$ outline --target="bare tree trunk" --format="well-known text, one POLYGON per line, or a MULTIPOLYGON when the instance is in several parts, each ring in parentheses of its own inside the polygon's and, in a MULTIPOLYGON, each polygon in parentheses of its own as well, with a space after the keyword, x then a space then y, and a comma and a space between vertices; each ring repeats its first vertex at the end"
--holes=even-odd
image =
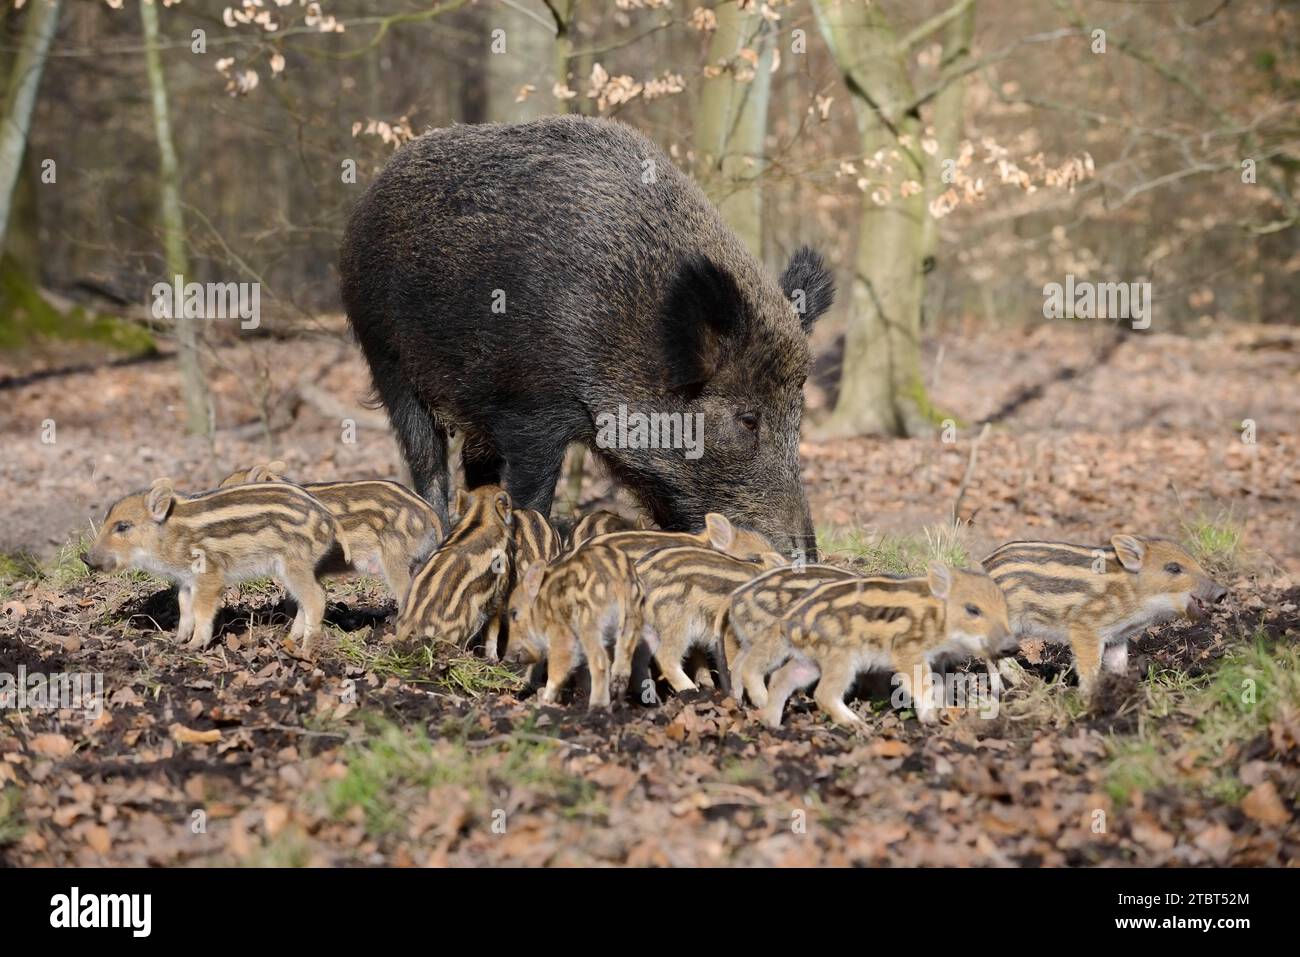
MULTIPOLYGON (((159 179, 164 255, 168 281, 188 273, 185 245, 185 236, 179 189, 179 169, 170 122, 165 78, 158 47, 159 37, 157 9, 154 0, 141 0, 141 14, 146 48, 145 55, 155 132, 160 154, 159 179)), ((194 318, 186 318, 183 309, 174 317, 182 391, 186 409, 187 428, 192 434, 209 435, 211 431, 208 388, 198 353, 198 337, 194 318)))
MULTIPOLYGON (((947 85, 934 99, 932 122, 937 149, 931 164, 956 157, 957 146, 962 137, 963 110, 966 85, 960 80, 947 85)), ((958 71, 969 58, 975 20, 975 5, 971 4, 945 26, 941 35, 942 53, 938 71, 940 75, 958 71)), ((923 256, 927 258, 934 256, 938 245, 938 219, 928 215, 923 220, 923 256)), ((939 175, 932 175, 926 182, 926 205, 944 192, 946 186, 939 175)))
POLYGON ((923 189, 904 197, 897 186, 906 181, 926 183, 919 145, 920 120, 913 106, 914 90, 892 28, 878 4, 851 4, 830 0, 814 0, 816 17, 854 100, 863 157, 898 154, 887 180, 892 186, 888 200, 882 204, 864 197, 838 401, 825 430, 828 435, 871 434, 916 435, 932 431, 933 424, 920 364, 920 328, 925 201, 923 189))
POLYGON ((736 3, 716 7, 717 25, 709 49, 709 66, 728 65, 718 77, 704 80, 694 122, 694 144, 699 158, 697 170, 702 184, 728 223, 757 257, 763 258, 762 201, 758 178, 763 171, 772 64, 775 53, 775 31, 760 13, 758 3, 743 12, 736 3), (756 64, 740 53, 750 51, 758 55, 756 64))
POLYGON ((48 51, 56 31, 62 0, 33 0, 24 22, 22 36, 9 79, 3 121, 0 127, 0 249, 3 247, 12 210, 14 189, 21 170, 33 110, 48 51))

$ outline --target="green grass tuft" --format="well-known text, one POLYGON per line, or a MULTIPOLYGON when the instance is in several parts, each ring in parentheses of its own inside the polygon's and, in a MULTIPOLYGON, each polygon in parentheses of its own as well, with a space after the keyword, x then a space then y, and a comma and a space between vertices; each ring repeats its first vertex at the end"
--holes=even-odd
POLYGON ((1241 572, 1244 564, 1242 548, 1243 531, 1229 510, 1222 510, 1213 515, 1203 513, 1183 522, 1183 537, 1191 554, 1211 575, 1235 576, 1241 572))
POLYGON ((1117 802, 1126 803, 1134 794, 1170 785, 1195 789, 1212 799, 1237 802, 1248 790, 1236 776, 1238 748, 1268 732, 1271 723, 1283 714, 1300 710, 1300 647, 1293 643, 1270 643, 1259 633, 1224 659, 1214 674, 1194 679, 1177 672, 1160 672, 1148 681, 1148 704, 1146 730, 1135 736, 1113 738, 1109 743, 1111 758, 1105 785, 1117 802))
POLYGON ((91 546, 92 540, 83 534, 75 540, 71 540, 64 545, 53 559, 42 567, 40 577, 45 582, 59 588, 67 587, 88 578, 91 572, 81 559, 81 554, 91 546))
POLYGON ((25 830, 20 810, 20 803, 19 792, 13 788, 6 788, 0 791, 0 847, 17 842, 22 836, 25 830))
POLYGON ((958 568, 968 568, 974 565, 965 542, 967 525, 959 523, 955 526, 946 523, 924 529, 921 534, 893 535, 862 529, 822 529, 818 535, 819 549, 831 560, 847 561, 863 574, 910 576, 923 575, 931 561, 939 561, 958 568))
POLYGON ((326 809, 337 819, 347 815, 354 807, 362 810, 368 834, 397 835, 406 828, 412 809, 427 803, 430 790, 452 787, 465 791, 474 810, 486 821, 494 812, 495 794, 517 788, 528 792, 549 806, 561 805, 568 814, 589 815, 599 811, 590 783, 563 770, 561 742, 515 738, 498 746, 454 740, 431 740, 422 728, 403 729, 386 722, 372 721, 375 730, 364 743, 350 747, 345 760, 348 772, 325 792, 326 809))

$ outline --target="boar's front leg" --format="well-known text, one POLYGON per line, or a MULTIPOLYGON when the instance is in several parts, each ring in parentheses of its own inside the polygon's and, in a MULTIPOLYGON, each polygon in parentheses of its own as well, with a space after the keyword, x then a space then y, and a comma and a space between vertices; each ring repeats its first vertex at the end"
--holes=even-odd
POLYGON ((550 516, 555 489, 561 473, 567 444, 563 437, 549 444, 532 443, 503 448, 505 464, 502 476, 502 484, 510 496, 513 507, 533 509, 550 516))
POLYGON ((415 491, 429 502, 445 524, 448 518, 448 494, 450 485, 447 434, 390 359, 369 355, 375 386, 386 408, 411 474, 415 491))

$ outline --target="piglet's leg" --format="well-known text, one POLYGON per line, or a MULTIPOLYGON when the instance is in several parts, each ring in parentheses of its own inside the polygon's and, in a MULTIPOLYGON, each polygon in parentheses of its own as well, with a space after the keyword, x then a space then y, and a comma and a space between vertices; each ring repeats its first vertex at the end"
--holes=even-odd
POLYGON ((632 671, 633 658, 642 626, 641 617, 635 606, 628 608, 625 603, 620 602, 613 625, 614 658, 611 673, 611 695, 613 701, 620 702, 625 698, 632 671))
POLYGON ((571 634, 566 632, 563 636, 558 636, 550 642, 547 661, 547 682, 538 699, 541 704, 556 704, 574 666, 576 643, 571 634))
POLYGON ((315 576, 313 571, 305 569, 285 569, 284 584, 298 604, 298 613, 290 636, 301 643, 301 650, 304 655, 310 655, 312 640, 321 627, 326 603, 326 593, 315 576))
POLYGON ((895 657, 894 665, 898 679, 910 698, 912 707, 919 721, 923 724, 932 724, 937 722, 938 718, 930 667, 922 654, 906 654, 895 657))
POLYGON ((400 549, 390 546, 384 549, 381 555, 381 560, 383 575, 400 609, 410 582, 409 558, 401 553, 400 549))
POLYGON ((195 625, 193 602, 193 584, 186 583, 180 585, 178 592, 179 618, 178 641, 182 643, 188 642, 193 636, 195 625))
POLYGON ((498 648, 501 619, 499 614, 492 614, 487 621, 485 628, 484 651, 486 660, 493 662, 498 661, 499 653, 498 648))
POLYGON ((1090 697, 1095 689, 1101 668, 1101 640, 1095 632, 1075 626, 1069 630, 1068 639, 1074 658, 1076 671, 1078 675, 1080 691, 1086 698, 1090 697))
POLYGON ((661 672, 676 693, 695 690, 696 685, 682 668, 682 660, 685 655, 687 643, 680 627, 675 624, 670 630, 657 629, 660 641, 654 655, 661 672))
POLYGON ((589 629, 584 629, 581 641, 586 655, 590 676, 590 692, 588 706, 590 710, 608 709, 610 705, 610 661, 599 635, 594 633, 589 629))
POLYGON ((820 708, 829 715, 837 725, 854 725, 863 724, 862 719, 845 704, 844 697, 852 684, 856 674, 851 662, 844 657, 839 658, 822 666, 821 679, 814 694, 814 698, 820 708))
POLYGON ((195 581, 192 587, 192 613, 194 620, 193 636, 186 647, 190 650, 200 650, 206 647, 212 640, 215 616, 220 606, 224 587, 223 578, 217 574, 209 574, 195 581))
POLYGON ((794 691, 808 686, 818 679, 821 673, 818 667, 809 660, 797 657, 791 659, 773 675, 768 692, 767 704, 760 713, 761 720, 770 727, 775 728, 780 727, 784 708, 787 700, 794 691))

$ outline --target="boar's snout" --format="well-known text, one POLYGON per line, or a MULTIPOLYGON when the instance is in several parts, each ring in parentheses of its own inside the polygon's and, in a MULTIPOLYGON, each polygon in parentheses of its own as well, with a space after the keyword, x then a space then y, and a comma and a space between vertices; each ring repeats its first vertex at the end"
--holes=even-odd
POLYGON ((797 493, 800 501, 786 530, 787 543, 784 544, 788 556, 793 559, 801 556, 807 562, 816 562, 819 558, 815 530, 813 526, 810 510, 801 487, 797 493))
POLYGON ((90 569, 96 571, 102 571, 106 570, 104 561, 100 555, 93 549, 82 552, 80 557, 82 562, 90 569))
POLYGON ((819 559, 815 534, 808 523, 791 524, 783 522, 765 523, 760 520, 748 522, 743 517, 738 520, 740 525, 747 525, 767 538, 775 551, 779 553, 788 563, 802 559, 806 562, 815 562, 819 559))

